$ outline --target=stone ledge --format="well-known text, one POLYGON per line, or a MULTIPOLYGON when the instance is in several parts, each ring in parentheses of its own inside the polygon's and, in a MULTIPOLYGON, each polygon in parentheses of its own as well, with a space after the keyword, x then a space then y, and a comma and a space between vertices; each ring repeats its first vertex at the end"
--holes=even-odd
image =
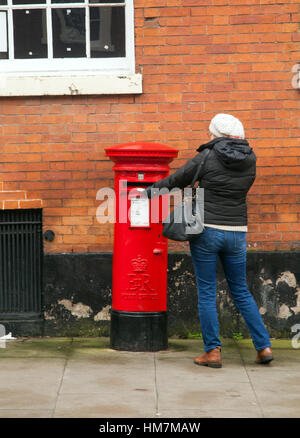
POLYGON ((45 76, 36 74, 36 76, 4 75, 0 76, 0 96, 21 96, 74 95, 96 95, 119 94, 142 94, 142 74, 103 74, 69 75, 52 75, 45 76))

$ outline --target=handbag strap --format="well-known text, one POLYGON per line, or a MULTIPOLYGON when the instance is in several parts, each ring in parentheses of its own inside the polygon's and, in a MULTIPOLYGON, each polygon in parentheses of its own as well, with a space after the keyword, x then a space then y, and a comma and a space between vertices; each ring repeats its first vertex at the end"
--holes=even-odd
POLYGON ((195 175, 193 180, 191 184, 191 187, 194 187, 202 169, 205 162, 208 156, 211 151, 211 149, 206 149, 204 153, 203 159, 202 160, 195 175))

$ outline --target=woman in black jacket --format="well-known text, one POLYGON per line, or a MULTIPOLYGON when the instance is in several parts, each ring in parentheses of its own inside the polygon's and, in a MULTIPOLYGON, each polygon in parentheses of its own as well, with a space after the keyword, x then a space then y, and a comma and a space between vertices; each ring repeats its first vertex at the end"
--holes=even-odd
POLYGON ((264 325, 256 304, 248 289, 246 281, 246 261, 247 247, 246 243, 247 223, 247 215, 246 196, 255 179, 256 173, 256 156, 245 138, 243 125, 238 119, 228 114, 217 114, 211 121, 209 128, 211 136, 211 141, 199 147, 197 155, 171 175, 153 184, 147 191, 149 198, 155 193, 155 189, 166 188, 171 189, 176 187, 183 188, 190 184, 203 157, 203 153, 208 147, 211 151, 199 176, 199 180, 204 190, 204 230, 202 234, 190 243, 191 253, 198 286, 198 307, 205 352, 201 356, 194 359, 195 364, 218 368, 222 367, 221 354, 221 343, 219 337, 219 327, 216 306, 216 269, 218 256, 220 258, 233 300, 245 320, 257 352, 256 363, 264 364, 268 363, 273 359, 269 335, 264 325))

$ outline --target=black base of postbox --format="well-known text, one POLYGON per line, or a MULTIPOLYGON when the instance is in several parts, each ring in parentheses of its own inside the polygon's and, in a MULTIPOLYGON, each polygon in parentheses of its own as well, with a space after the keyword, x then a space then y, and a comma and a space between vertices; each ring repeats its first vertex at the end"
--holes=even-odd
POLYGON ((117 311, 112 309, 111 314, 111 321, 110 344, 112 349, 128 351, 153 351, 166 350, 168 347, 167 324, 167 312, 133 312, 117 311))

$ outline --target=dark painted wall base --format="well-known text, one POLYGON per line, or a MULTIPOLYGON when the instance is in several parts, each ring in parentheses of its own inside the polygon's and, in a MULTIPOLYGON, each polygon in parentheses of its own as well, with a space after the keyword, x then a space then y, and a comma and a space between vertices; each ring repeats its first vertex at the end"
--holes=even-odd
MULTIPOLYGON (((0 314, 0 323, 4 325, 7 332, 11 331, 15 336, 110 336, 110 320, 112 277, 112 254, 50 254, 44 256, 44 275, 43 308, 42 318, 38 315, 23 315, 5 316, 0 314)), ((257 303, 266 325, 272 337, 293 337, 292 327, 300 321, 300 252, 248 252, 248 285, 257 303)), ((191 258, 189 254, 169 254, 168 273, 168 336, 189 336, 200 332, 200 327, 197 310, 197 293, 191 258)), ((220 329, 223 336, 229 337, 237 333, 249 338, 249 334, 241 317, 231 300, 221 266, 218 266, 217 274, 218 282, 217 304, 219 313, 220 329)))

